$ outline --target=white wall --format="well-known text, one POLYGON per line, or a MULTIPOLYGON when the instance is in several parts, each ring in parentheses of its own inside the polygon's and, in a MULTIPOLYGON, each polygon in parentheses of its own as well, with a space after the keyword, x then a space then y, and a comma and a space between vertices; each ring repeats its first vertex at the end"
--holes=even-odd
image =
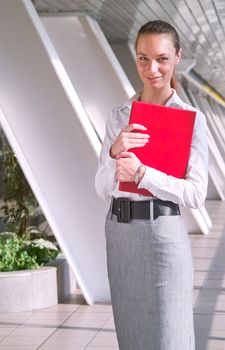
MULTIPOLYGON (((0 67, 0 122, 14 150, 26 176, 62 249, 76 276, 78 282, 88 303, 99 301, 109 301, 109 290, 106 267, 105 239, 104 234, 104 217, 106 206, 97 196, 95 192, 94 183, 98 155, 101 148, 101 144, 79 96, 61 62, 59 57, 30 1, 0 0, 0 40, 1 44, 0 67)), ((92 64, 86 78, 95 83, 99 80, 93 74, 92 64)), ((126 88, 122 88, 118 78, 118 88, 120 85, 121 101, 128 95, 126 88)), ((92 87, 91 92, 96 94, 104 100, 104 90, 97 89, 97 84, 95 92, 92 87)), ((109 82, 105 81, 110 89, 109 82)))

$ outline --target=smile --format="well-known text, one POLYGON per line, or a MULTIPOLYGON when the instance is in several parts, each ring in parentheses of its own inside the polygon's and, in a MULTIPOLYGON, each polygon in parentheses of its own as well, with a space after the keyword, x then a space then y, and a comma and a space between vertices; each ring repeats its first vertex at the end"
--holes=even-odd
POLYGON ((162 76, 158 76, 156 77, 146 77, 148 80, 152 81, 156 81, 162 78, 162 76))

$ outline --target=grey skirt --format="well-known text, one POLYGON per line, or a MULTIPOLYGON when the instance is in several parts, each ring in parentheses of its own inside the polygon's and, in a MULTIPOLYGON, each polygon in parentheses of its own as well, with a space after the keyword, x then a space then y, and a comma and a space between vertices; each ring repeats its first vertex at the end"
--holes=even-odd
POLYGON ((129 223, 118 223, 116 217, 109 212, 106 219, 105 231, 106 235, 107 261, 108 273, 116 332, 120 350, 195 350, 195 343, 193 321, 193 304, 192 300, 193 290, 193 265, 190 240, 182 216, 161 216, 152 222, 147 220, 133 220, 129 223))

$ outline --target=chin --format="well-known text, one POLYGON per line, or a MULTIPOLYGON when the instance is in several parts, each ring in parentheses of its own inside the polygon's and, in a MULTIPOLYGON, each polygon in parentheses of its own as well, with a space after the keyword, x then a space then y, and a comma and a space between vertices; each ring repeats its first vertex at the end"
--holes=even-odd
POLYGON ((145 82, 145 86, 148 86, 148 88, 151 87, 149 88, 160 89, 158 90, 165 88, 168 84, 170 82, 163 80, 156 82, 152 82, 148 80, 146 81, 145 82))
POLYGON ((163 84, 159 82, 154 83, 148 82, 148 87, 156 89, 160 89, 164 88, 165 84, 163 84))

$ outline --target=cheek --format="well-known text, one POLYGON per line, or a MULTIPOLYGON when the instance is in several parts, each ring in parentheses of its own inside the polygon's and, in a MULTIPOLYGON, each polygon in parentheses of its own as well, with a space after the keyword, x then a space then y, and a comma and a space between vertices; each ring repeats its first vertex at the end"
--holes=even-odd
POLYGON ((136 66, 138 70, 144 70, 148 65, 149 64, 145 61, 137 60, 136 62, 136 66))
POLYGON ((137 72, 138 70, 139 75, 142 75, 146 70, 147 68, 148 70, 148 64, 144 62, 136 62, 137 72))
POLYGON ((161 72, 162 72, 170 74, 171 72, 171 76, 173 74, 175 66, 174 64, 165 64, 160 68, 161 72))

